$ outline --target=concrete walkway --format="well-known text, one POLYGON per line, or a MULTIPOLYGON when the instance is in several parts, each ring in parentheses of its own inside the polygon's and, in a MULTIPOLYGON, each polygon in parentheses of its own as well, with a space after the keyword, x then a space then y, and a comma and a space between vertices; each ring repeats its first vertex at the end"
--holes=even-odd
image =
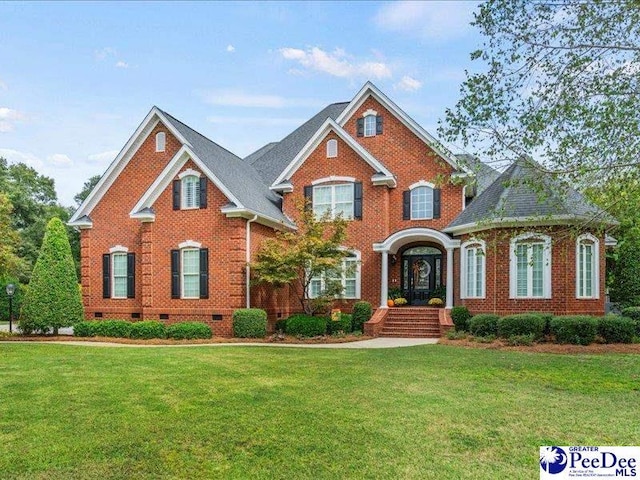
POLYGON ((437 343, 439 339, 427 338, 375 338, 373 339, 344 343, 322 344, 297 344, 275 343, 263 343, 253 342, 231 343, 196 344, 176 345, 151 345, 127 344, 104 342, 70 341, 30 342, 13 341, 10 343, 33 344, 52 344, 97 347, 115 347, 138 348, 209 347, 224 347, 245 346, 270 347, 342 349, 374 349, 393 348, 433 344, 437 343))
MULTIPOLYGON (((73 327, 67 327, 59 329, 59 335, 69 335, 69 336, 73 335, 73 327)), ((0 324, 0 331, 9 331, 9 324, 7 323, 4 323, 0 324)), ((18 327, 18 321, 14 321, 12 326, 13 328, 13 332, 19 332, 18 327)))

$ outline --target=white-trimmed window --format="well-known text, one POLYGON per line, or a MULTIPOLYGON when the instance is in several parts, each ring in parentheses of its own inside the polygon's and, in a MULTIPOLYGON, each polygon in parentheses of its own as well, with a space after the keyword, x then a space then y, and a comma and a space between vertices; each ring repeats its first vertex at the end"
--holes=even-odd
POLYGON ((510 298, 551 298, 551 238, 546 235, 531 233, 526 233, 512 239, 510 243, 510 298))
POLYGON ((342 293, 341 298, 350 299, 356 299, 360 298, 360 253, 356 251, 350 251, 348 256, 344 257, 339 268, 325 272, 325 274, 312 278, 310 282, 308 294, 309 298, 316 298, 324 293, 330 285, 330 282, 339 282, 342 287, 342 293))
POLYGON ((367 137, 376 136, 376 126, 377 116, 373 114, 370 114, 364 117, 364 136, 367 137))
POLYGON ((158 132, 156 135, 156 152, 164 152, 166 147, 166 136, 165 132, 158 132))
POLYGON ((591 299, 595 299, 599 298, 599 242, 597 238, 590 234, 583 234, 578 237, 576 241, 576 298, 591 299))
POLYGON ((331 213, 331 217, 334 218, 341 213, 344 219, 352 219, 354 216, 354 183, 346 183, 348 184, 318 185, 313 187, 313 211, 316 216, 320 217, 328 211, 331 213))
POLYGON ((336 139, 329 139, 326 144, 326 148, 327 158, 336 158, 338 154, 338 143, 336 139))
POLYGON ((462 244, 461 249, 461 298, 485 298, 486 286, 486 243, 482 240, 473 239, 462 244))
POLYGON ((182 178, 181 192, 182 190, 182 209, 199 208, 200 206, 200 178, 195 175, 187 175, 182 178))
POLYGON ((112 270, 112 298, 122 299, 123 298, 127 298, 128 291, 127 286, 128 271, 127 264, 127 252, 115 252, 111 254, 112 270))
POLYGON ((416 186, 410 189, 411 191, 411 220, 428 219, 433 218, 433 187, 425 184, 416 186))
POLYGON ((182 287, 181 298, 200 298, 200 283, 199 279, 200 275, 200 249, 196 248, 183 248, 181 251, 181 283, 182 287))

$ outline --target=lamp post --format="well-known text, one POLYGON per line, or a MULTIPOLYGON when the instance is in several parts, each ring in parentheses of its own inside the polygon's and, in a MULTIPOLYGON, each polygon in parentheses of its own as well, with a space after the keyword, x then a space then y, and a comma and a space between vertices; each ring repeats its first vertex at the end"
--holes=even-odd
POLYGON ((6 291, 7 295, 9 298, 9 332, 12 332, 12 322, 13 318, 12 305, 12 301, 15 291, 15 285, 10 283, 6 287, 6 291))

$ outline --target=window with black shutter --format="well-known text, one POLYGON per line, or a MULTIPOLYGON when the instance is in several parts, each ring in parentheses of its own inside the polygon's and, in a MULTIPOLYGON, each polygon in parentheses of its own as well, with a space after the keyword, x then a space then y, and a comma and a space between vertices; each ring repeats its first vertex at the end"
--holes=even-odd
POLYGON ((127 256, 127 298, 135 298, 135 253, 128 253, 127 256))
POLYGON ((103 270, 103 298, 111 298, 111 254, 103 254, 102 262, 103 270))
POLYGON ((363 195, 362 182, 355 182, 354 185, 354 219, 362 220, 363 195))
POLYGON ((171 299, 178 299, 181 297, 180 286, 180 250, 171 250, 171 299))
POLYGON ((200 269, 199 285, 200 287, 200 299, 207 299, 209 296, 208 290, 209 278, 209 268, 208 249, 200 249, 199 253, 200 269))

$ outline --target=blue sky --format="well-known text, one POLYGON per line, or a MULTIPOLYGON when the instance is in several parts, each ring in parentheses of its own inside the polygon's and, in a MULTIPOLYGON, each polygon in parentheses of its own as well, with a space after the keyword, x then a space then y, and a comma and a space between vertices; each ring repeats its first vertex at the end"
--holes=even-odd
POLYGON ((468 54, 479 46, 481 39, 469 24, 476 2, 450 2, 186 3, 80 3, 0 3, 0 155, 12 162, 23 161, 55 180, 60 202, 74 206, 73 197, 91 175, 102 174, 153 105, 158 106, 238 155, 245 156, 266 143, 280 139, 327 104, 351 99, 367 79, 372 81, 433 135, 445 108, 455 105, 465 69, 472 69, 468 54))

